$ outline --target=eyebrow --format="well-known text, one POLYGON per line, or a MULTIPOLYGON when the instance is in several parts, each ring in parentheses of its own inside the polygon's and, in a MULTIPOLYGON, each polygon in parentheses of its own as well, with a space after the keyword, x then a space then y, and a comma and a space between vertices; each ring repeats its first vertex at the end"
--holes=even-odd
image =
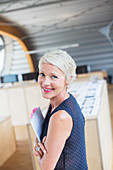
POLYGON ((56 72, 52 72, 49 74, 58 74, 56 72))
MULTIPOLYGON (((53 74, 57 75, 57 73, 56 72, 52 72, 49 74, 53 75, 53 74)), ((42 69, 41 71, 40 69, 39 74, 40 72, 45 73, 42 69)))

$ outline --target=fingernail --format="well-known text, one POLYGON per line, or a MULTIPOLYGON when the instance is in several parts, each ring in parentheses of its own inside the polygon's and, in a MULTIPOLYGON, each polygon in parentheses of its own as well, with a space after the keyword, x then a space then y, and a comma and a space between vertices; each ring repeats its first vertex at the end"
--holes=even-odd
POLYGON ((44 153, 46 153, 46 150, 44 150, 44 153))

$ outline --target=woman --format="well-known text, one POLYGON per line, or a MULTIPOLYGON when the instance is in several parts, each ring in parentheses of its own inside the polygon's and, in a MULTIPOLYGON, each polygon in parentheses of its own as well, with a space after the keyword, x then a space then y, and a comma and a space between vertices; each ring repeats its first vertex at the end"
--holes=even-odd
POLYGON ((47 53, 40 59, 39 64, 39 74, 38 81, 40 85, 42 92, 43 97, 50 100, 50 103, 47 114, 44 121, 42 134, 41 139, 42 143, 37 143, 33 150, 35 156, 38 156, 39 164, 42 170, 88 170, 87 166, 85 146, 85 141, 84 126, 85 122, 79 106, 75 98, 69 92, 68 94, 67 88, 70 83, 75 77, 75 73, 76 65, 74 61, 68 53, 62 50, 56 50, 47 53))

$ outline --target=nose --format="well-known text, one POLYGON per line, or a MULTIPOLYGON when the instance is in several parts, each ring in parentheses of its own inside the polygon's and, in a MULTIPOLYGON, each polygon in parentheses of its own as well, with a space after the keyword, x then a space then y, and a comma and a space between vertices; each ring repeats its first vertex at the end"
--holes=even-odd
POLYGON ((46 86, 46 85, 50 85, 50 81, 49 78, 45 77, 44 82, 43 80, 43 85, 46 86))

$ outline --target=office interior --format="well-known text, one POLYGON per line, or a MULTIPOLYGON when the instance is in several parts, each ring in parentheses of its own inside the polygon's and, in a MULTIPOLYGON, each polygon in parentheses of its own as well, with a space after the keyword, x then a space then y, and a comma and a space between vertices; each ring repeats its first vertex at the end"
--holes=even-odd
POLYGON ((46 52, 55 49, 61 49, 67 51, 73 58, 77 64, 76 75, 76 80, 70 84, 69 90, 76 98, 85 117, 85 122, 86 151, 89 170, 113 170, 113 160, 112 156, 113 152, 112 140, 113 122, 113 43, 113 0, 100 0, 96 1, 86 0, 82 1, 72 0, 9 0, 1 0, 0 3, 0 170, 40 170, 37 158, 34 156, 32 151, 35 134, 30 123, 30 116, 32 109, 39 106, 45 115, 49 101, 41 97, 41 91, 38 82, 38 62, 41 56, 46 52))

